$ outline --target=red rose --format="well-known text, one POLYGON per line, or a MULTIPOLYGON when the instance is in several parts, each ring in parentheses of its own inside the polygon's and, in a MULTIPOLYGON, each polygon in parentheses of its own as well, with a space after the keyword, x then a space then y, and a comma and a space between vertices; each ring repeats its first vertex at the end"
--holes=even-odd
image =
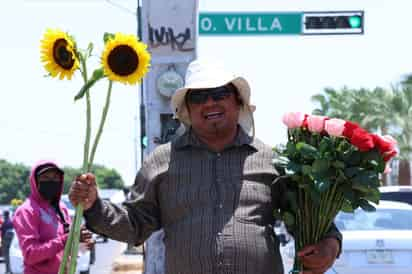
POLYGON ((343 136, 344 136, 349 139, 351 139, 353 134, 353 131, 358 128, 359 128, 359 125, 353 122, 347 121, 346 122, 344 127, 343 136))
POLYGON ((390 160, 392 157, 396 156, 397 152, 396 150, 392 150, 394 151, 390 151, 383 154, 383 158, 385 162, 390 160))
POLYGON ((350 139, 351 144, 352 144, 357 147, 360 151, 364 152, 369 150, 373 148, 374 147, 374 143, 372 135, 362 128, 358 127, 359 128, 354 129, 352 133, 352 137, 350 139))
POLYGON ((373 135, 374 142, 376 146, 379 150, 383 157, 386 162, 397 154, 396 147, 397 142, 395 139, 388 135, 382 136, 377 135, 373 135))
POLYGON ((397 141, 387 139, 375 134, 373 134, 374 143, 375 143, 381 154, 382 153, 389 152, 389 151, 394 150, 396 142, 397 141))
POLYGON ((307 113, 306 115, 305 113, 304 118, 302 125, 303 128, 308 128, 308 119, 309 115, 307 113))

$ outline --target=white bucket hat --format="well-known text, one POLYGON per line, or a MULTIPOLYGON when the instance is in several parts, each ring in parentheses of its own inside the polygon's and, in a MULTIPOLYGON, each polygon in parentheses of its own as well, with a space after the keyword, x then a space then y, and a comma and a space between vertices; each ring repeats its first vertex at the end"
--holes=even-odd
POLYGON ((224 69, 223 65, 217 62, 208 60, 195 60, 188 65, 185 80, 185 86, 176 90, 171 99, 171 106, 177 118, 187 126, 191 125, 189 114, 186 106, 185 99, 186 93, 191 89, 197 89, 214 88, 226 85, 232 83, 237 88, 243 104, 240 110, 238 124, 249 134, 254 136, 254 126, 253 113, 255 109, 255 106, 250 104, 250 88, 248 82, 242 77, 236 75, 224 69))

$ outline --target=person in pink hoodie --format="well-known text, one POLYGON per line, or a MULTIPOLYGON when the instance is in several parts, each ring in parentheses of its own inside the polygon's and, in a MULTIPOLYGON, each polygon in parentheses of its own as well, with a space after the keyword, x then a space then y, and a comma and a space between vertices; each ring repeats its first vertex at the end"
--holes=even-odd
MULTIPOLYGON (((57 274, 61 263, 71 221, 67 207, 60 200, 63 191, 64 171, 53 162, 49 161, 41 161, 32 167, 30 178, 31 194, 21 206, 16 211, 13 218, 13 223, 23 255, 24 265, 24 274, 57 274)), ((91 244, 91 232, 83 230, 81 236, 81 241, 91 244)))

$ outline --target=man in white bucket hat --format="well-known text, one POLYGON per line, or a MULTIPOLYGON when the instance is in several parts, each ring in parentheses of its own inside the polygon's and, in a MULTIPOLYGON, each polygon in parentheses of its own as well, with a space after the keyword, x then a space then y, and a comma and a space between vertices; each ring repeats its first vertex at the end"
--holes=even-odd
POLYGON ((250 88, 248 82, 242 77, 225 70, 222 64, 205 60, 203 61, 195 61, 190 64, 186 73, 185 86, 177 90, 174 94, 171 101, 171 106, 177 117, 181 122, 187 126, 191 126, 191 121, 187 106, 186 95, 191 90, 197 90, 198 92, 203 89, 208 89, 230 87, 229 89, 235 90, 238 101, 241 103, 240 106, 238 118, 238 123, 246 133, 254 135, 254 126, 253 113, 255 109, 255 106, 250 104, 250 88))
MULTIPOLYGON (((220 64, 196 60, 188 66, 185 86, 174 93, 171 103, 177 117, 186 127, 185 133, 169 143, 157 147, 145 160, 136 178, 132 191, 132 199, 120 207, 98 198, 94 174, 85 174, 72 184, 69 196, 73 204, 83 203, 88 228, 117 240, 137 245, 144 242, 156 229, 164 228, 165 258, 165 274, 267 274, 284 274, 283 266, 279 250, 279 242, 274 234, 273 225, 275 221, 273 211, 283 205, 285 195, 277 172, 272 164, 273 150, 253 136, 253 107, 250 103, 250 89, 246 79, 227 72, 220 64)), ((333 263, 340 250, 341 234, 334 228, 318 243, 307 247, 299 253, 307 269, 304 273, 324 273, 333 263)))

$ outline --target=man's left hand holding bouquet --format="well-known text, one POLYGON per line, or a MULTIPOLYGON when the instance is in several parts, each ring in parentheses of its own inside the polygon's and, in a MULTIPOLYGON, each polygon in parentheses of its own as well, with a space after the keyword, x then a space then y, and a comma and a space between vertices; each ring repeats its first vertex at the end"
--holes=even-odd
MULTIPOLYGON (((290 274, 323 274, 332 266, 339 255, 341 251, 341 246, 342 236, 335 226, 333 225, 328 233, 319 242, 305 246, 296 253, 304 267, 304 270, 297 272, 291 271, 290 274)), ((287 197, 286 185, 290 179, 282 176, 280 176, 275 182, 272 194, 278 196, 272 199, 275 200, 279 200, 280 204, 274 206, 286 210, 290 206, 287 197)), ((287 230, 290 234, 294 235, 295 231, 287 230)))
POLYGON ((336 238, 332 237, 326 237, 316 244, 306 246, 302 249, 297 254, 306 269, 300 273, 307 274, 322 274, 328 270, 334 263, 337 257, 340 252, 340 243, 336 238))

